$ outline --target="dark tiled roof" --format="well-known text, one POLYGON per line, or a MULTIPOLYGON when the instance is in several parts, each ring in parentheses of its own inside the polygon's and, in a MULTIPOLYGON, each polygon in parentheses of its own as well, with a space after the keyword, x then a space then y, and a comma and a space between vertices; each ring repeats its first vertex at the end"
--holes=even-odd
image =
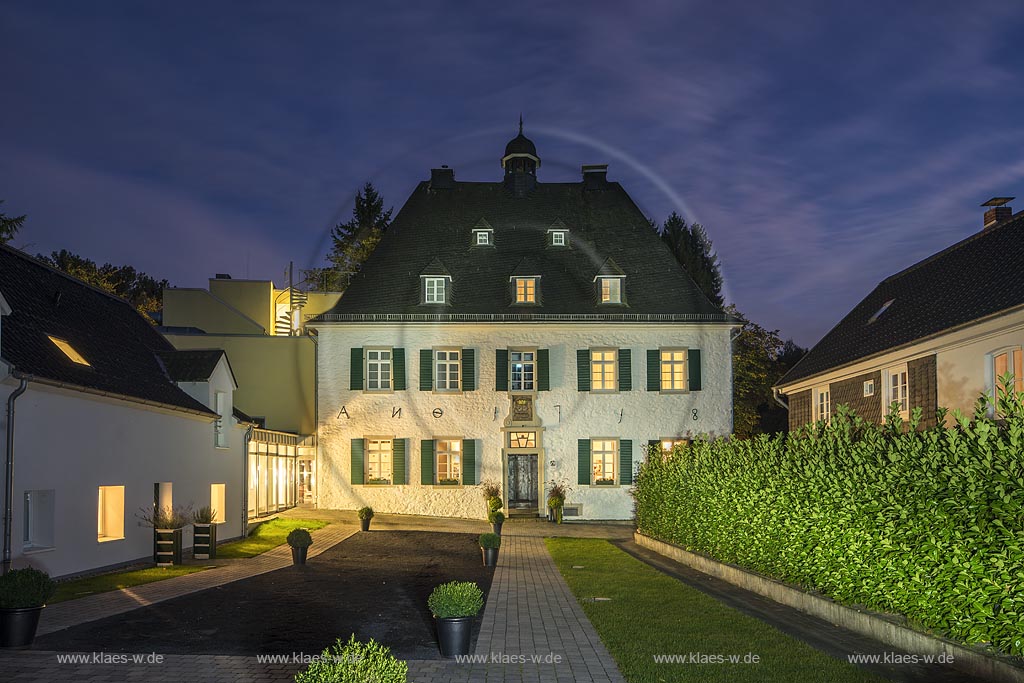
POLYGON ((19 372, 46 380, 124 396, 209 415, 216 414, 180 389, 169 379, 157 357, 158 352, 174 352, 173 346, 124 300, 114 297, 47 266, 20 251, 0 245, 0 289, 13 311, 3 319, 1 357, 19 372), (89 367, 73 363, 47 336, 65 340, 89 363, 89 367))
POLYGON ((1024 212, 1020 212, 1007 222, 984 230, 884 280, 824 337, 780 380, 779 385, 785 385, 921 339, 1024 304, 1024 212), (893 301, 873 322, 869 322, 888 301, 893 301))
POLYGON ((240 422, 253 425, 257 425, 258 423, 255 419, 247 414, 236 407, 233 407, 233 416, 240 422))
POLYGON ((527 154, 536 157, 537 153, 535 143, 520 132, 517 136, 508 142, 505 149, 505 157, 514 154, 527 154))
POLYGON ((609 182, 602 190, 584 191, 582 183, 541 183, 525 197, 515 198, 501 183, 456 182, 451 190, 431 190, 428 182, 419 183, 376 248, 331 313, 342 319, 347 315, 431 313, 439 308, 420 305, 420 276, 435 260, 443 264, 452 276, 452 293, 446 314, 500 314, 510 312, 509 276, 524 259, 531 259, 531 275, 542 275, 545 298, 534 314, 603 314, 611 312, 596 301, 594 278, 610 257, 627 276, 628 307, 617 307, 615 314, 704 314, 721 321, 732 321, 707 299, 674 258, 619 183, 609 182), (560 219, 572 234, 571 248, 547 248, 547 230, 560 219), (494 229, 494 248, 472 248, 472 230, 484 218, 494 229))
POLYGON ((167 371, 168 376, 175 382, 205 382, 209 379, 225 352, 220 349, 199 349, 195 350, 178 350, 157 352, 167 371))

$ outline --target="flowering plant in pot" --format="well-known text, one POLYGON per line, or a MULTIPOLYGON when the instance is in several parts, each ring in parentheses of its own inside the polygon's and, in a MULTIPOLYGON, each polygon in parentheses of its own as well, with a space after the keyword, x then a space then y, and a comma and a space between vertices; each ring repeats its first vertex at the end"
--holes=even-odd
POLYGON ((493 533, 500 535, 503 523, 506 519, 504 514, 499 510, 495 510, 488 513, 488 520, 492 527, 493 533))
POLYGON ((182 563, 182 545, 183 529, 192 523, 192 512, 190 508, 163 506, 150 509, 142 508, 137 516, 145 525, 154 529, 154 562, 159 566, 168 566, 182 563))
POLYGON ((217 546, 217 526, 215 522, 218 512, 210 506, 204 506, 195 511, 193 515, 193 555, 195 559, 215 559, 217 546))
POLYGON ((35 636, 41 611, 56 589, 55 583, 47 573, 33 568, 10 570, 7 574, 0 576, 0 647, 9 648, 22 648, 30 646, 35 636))
POLYGON ((488 513, 503 506, 499 505, 495 508, 491 507, 491 503, 492 499, 498 499, 500 502, 501 489, 500 484, 493 480, 487 480, 482 483, 481 488, 482 494, 486 504, 488 513))
POLYGON ((370 507, 367 506, 359 509, 357 513, 361 526, 361 531, 369 531, 370 525, 370 521, 374 516, 374 510, 370 507))
POLYGON ((560 523, 562 522, 562 513, 565 499, 570 488, 565 484, 560 482, 556 482, 551 485, 548 493, 547 506, 549 510, 548 520, 560 523))
POLYGON ((313 544, 313 540, 308 530, 301 528, 291 530, 288 535, 286 540, 292 551, 293 564, 298 565, 304 565, 307 558, 308 548, 313 544))
POLYGON ((485 533, 480 535, 479 539, 483 560, 484 566, 493 567, 497 565, 498 553, 501 543, 501 536, 495 533, 485 533))
POLYGON ((428 598, 428 606, 435 618, 441 654, 447 657, 469 654, 472 620, 479 612, 483 605, 483 595, 476 583, 453 581, 436 587, 428 598))

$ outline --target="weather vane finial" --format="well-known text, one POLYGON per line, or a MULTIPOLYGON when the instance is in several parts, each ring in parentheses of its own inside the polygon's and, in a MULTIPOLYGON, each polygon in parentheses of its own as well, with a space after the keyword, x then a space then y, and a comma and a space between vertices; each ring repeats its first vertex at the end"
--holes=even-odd
POLYGON ((522 135, 523 131, 523 120, 522 113, 520 113, 519 122, 519 134, 522 135))

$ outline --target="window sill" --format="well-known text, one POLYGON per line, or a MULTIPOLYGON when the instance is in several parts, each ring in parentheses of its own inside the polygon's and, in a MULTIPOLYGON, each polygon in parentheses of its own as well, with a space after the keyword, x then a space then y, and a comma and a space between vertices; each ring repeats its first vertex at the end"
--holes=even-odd
POLYGON ((435 389, 431 392, 436 395, 460 395, 466 392, 461 389, 435 389))
POLYGON ((619 389, 592 389, 588 393, 603 395, 611 395, 621 393, 619 389))
POLYGON ((683 395, 691 393, 689 390, 683 389, 660 389, 658 393, 668 395, 683 395))
POLYGON ((120 541, 125 539, 124 535, 119 537, 98 537, 97 540, 98 543, 104 543, 120 541))
POLYGON ((461 489, 465 488, 465 485, 460 483, 461 484, 433 484, 431 488, 438 489, 461 489))
POLYGON ((395 393, 396 389, 367 389, 363 390, 363 394, 380 395, 386 395, 395 393))
POLYGON ((56 546, 33 546, 23 546, 23 555, 32 555, 44 553, 49 552, 56 550, 56 546))

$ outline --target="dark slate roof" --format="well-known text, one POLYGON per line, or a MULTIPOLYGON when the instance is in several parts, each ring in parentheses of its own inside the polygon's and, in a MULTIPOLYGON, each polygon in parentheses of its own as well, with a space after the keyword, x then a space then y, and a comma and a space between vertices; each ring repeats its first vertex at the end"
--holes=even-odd
POLYGON ((604 262, 595 275, 595 277, 605 276, 606 277, 620 277, 626 275, 613 259, 609 257, 604 262))
POLYGON ((806 354, 778 383, 782 386, 890 350, 1024 304, 1024 212, 1020 212, 1004 223, 986 229, 884 280, 806 354), (891 299, 889 307, 871 323, 871 319, 891 299))
POLYGON ((528 257, 544 281, 544 304, 529 312, 531 316, 578 314, 670 314, 681 320, 733 322, 706 298, 674 258, 621 185, 611 181, 599 190, 583 190, 583 183, 539 183, 526 197, 516 198, 500 182, 455 182, 452 190, 431 190, 429 182, 419 183, 372 254, 336 306, 319 321, 342 321, 373 314, 485 314, 522 313, 513 308, 508 283, 515 267, 528 257), (627 276, 628 306, 601 307, 596 294, 594 278, 610 257, 627 276), (437 259, 452 274, 452 297, 447 307, 420 305, 420 275, 437 259), (572 233, 572 247, 548 247, 547 230, 560 219, 572 233), (494 248, 473 248, 471 231, 484 218, 494 229, 494 248))
POLYGON ((3 319, 0 357, 22 374, 98 392, 105 392, 212 416, 216 414, 175 385, 166 374, 156 354, 174 351, 173 346, 127 302, 64 274, 15 249, 0 244, 0 289, 13 311, 3 319), (90 363, 89 367, 73 363, 47 336, 65 340, 90 363))
POLYGON ((189 350, 177 350, 158 352, 158 355, 163 363, 169 377, 176 382, 204 382, 209 380, 221 358, 226 354, 222 349, 191 349, 189 350))
POLYGON ((419 274, 423 275, 450 276, 450 272, 438 258, 434 258, 419 274))
POLYGON ((535 143, 520 132, 517 136, 508 142, 505 149, 505 157, 514 154, 527 154, 536 157, 537 153, 535 143))
POLYGON ((259 424, 255 419, 247 414, 236 407, 233 407, 233 415, 237 421, 248 424, 255 425, 259 424))

